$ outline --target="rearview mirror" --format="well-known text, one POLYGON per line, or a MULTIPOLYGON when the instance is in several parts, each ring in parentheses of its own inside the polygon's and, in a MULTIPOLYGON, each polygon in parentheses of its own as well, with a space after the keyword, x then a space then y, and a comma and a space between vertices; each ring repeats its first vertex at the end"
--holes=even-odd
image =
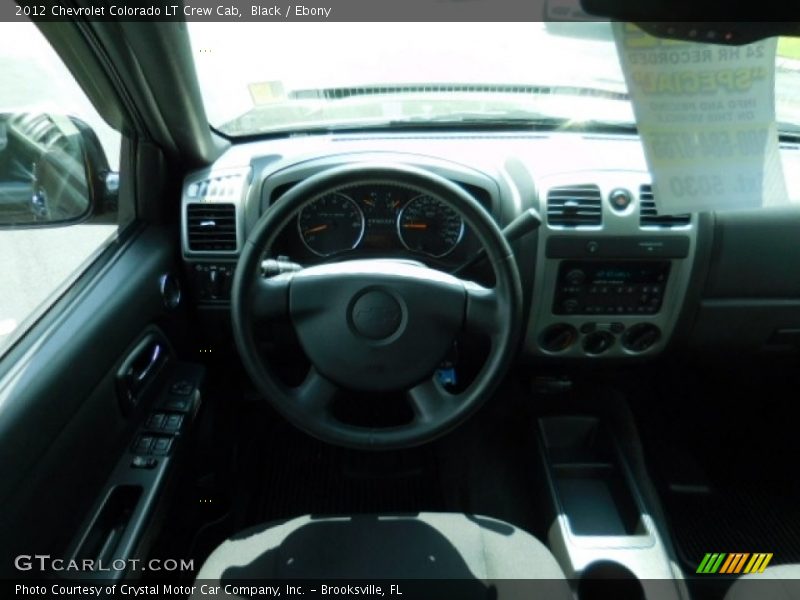
MULTIPOLYGON (((763 3, 754 2, 741 4, 742 12, 736 14, 737 21, 714 21, 715 18, 731 18, 730 5, 719 5, 725 12, 717 10, 701 2, 676 3, 665 0, 579 0, 583 11, 592 18, 607 19, 634 23, 649 34, 655 37, 686 41, 733 45, 749 44, 766 38, 786 36, 800 36, 800 22, 793 22, 787 19, 773 19, 763 3)), ((569 0, 560 0, 569 4, 569 0)))
POLYGON ((113 210, 116 202, 116 173, 111 172, 103 149, 95 133, 86 123, 74 117, 49 113, 0 113, 0 228, 39 227, 77 223, 85 220, 94 215, 113 210))

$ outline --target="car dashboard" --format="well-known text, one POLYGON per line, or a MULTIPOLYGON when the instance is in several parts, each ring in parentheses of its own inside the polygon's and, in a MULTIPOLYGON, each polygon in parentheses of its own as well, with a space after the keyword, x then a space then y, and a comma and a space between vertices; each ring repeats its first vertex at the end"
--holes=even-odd
MULTIPOLYGON (((569 132, 419 132, 369 132, 301 136, 234 144, 212 167, 190 173, 184 184, 181 208, 182 248, 190 295, 199 310, 224 328, 230 297, 230 284, 244 240, 261 215, 291 187, 332 167, 350 164, 408 165, 435 173, 463 188, 489 212, 502 229, 525 209, 535 208, 543 218, 540 228, 512 245, 522 277, 527 315, 522 353, 525 358, 544 360, 632 360, 657 356, 676 341, 703 348, 730 346, 723 331, 708 327, 715 323, 723 330, 727 318, 748 318, 754 305, 744 299, 753 293, 734 287, 721 297, 709 283, 729 276, 731 252, 736 252, 735 239, 720 240, 719 230, 746 223, 763 233, 766 252, 750 266, 755 280, 759 269, 780 269, 774 260, 790 230, 784 227, 781 213, 767 210, 725 214, 658 214, 640 140, 634 135, 569 132)), ((474 260, 480 245, 462 219, 438 199, 399 182, 362 180, 355 176, 352 182, 311 199, 264 256, 305 266, 358 258, 396 258, 412 260, 483 283, 491 283, 491 270, 474 260)), ((792 304, 763 323, 740 332, 734 343, 761 351, 786 329, 793 329, 798 307, 792 304)), ((798 160, 796 146, 782 145, 784 163, 798 160)), ((762 310, 778 293, 777 289, 761 289, 762 310)), ((790 192, 798 187, 788 180, 790 192)))

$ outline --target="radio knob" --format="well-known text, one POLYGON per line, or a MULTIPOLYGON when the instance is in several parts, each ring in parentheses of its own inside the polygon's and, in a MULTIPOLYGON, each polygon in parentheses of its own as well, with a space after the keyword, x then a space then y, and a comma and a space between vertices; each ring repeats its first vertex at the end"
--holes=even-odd
POLYGON ((584 271, 580 269, 571 269, 566 275, 566 279, 569 284, 574 285, 580 285, 586 280, 586 275, 584 271))
POLYGON ((573 313, 579 309, 581 303, 577 299, 573 298, 568 298, 562 302, 562 307, 565 313, 573 313))

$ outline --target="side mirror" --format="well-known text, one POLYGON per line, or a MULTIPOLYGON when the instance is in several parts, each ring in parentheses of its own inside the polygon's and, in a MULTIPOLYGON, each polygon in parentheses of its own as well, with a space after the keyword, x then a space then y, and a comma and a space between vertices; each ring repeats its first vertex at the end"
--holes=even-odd
POLYGON ((0 114, 0 228, 42 227, 78 223, 103 213, 116 211, 117 174, 110 170, 106 156, 95 132, 84 122, 74 117, 49 113, 0 114))

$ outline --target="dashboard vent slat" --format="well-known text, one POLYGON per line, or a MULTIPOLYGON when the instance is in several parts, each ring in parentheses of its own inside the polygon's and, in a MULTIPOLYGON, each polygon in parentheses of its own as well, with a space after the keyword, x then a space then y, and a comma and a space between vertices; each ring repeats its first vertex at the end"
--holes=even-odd
POLYGON ((651 184, 645 184, 640 187, 640 226, 645 227, 653 227, 668 228, 684 226, 690 224, 691 218, 691 214, 665 215, 658 215, 651 184))
POLYGON ((189 250, 202 252, 235 251, 237 247, 237 235, 235 205, 231 203, 191 203, 186 205, 187 215, 187 236, 189 250))
POLYGON ((586 184, 553 188, 548 192, 547 201, 547 218, 550 225, 569 227, 588 226, 598 226, 602 224, 602 199, 599 187, 592 184, 586 184))

